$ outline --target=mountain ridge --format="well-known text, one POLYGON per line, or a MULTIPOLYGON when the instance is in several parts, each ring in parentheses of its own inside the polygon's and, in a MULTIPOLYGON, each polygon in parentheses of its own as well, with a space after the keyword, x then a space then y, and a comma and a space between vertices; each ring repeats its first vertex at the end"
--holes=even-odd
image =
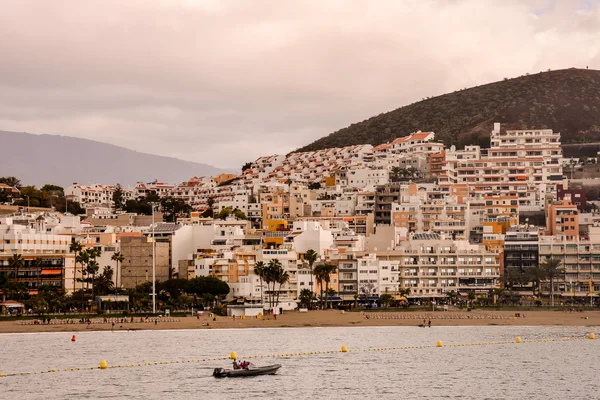
POLYGON ((5 131, 0 130, 0 142, 5 149, 11 149, 0 156, 0 176, 14 176, 20 179, 23 184, 40 186, 47 183, 67 186, 75 182, 82 184, 102 183, 109 184, 119 183, 124 186, 131 186, 138 182, 148 182, 156 179, 170 183, 179 183, 193 176, 211 176, 230 171, 205 164, 182 160, 173 157, 150 154, 103 142, 69 136, 5 131))
POLYGON ((441 140, 448 146, 453 144, 462 147, 467 144, 489 145, 489 135, 494 122, 501 122, 506 129, 536 129, 550 128, 560 133, 564 143, 583 143, 600 140, 600 70, 595 70, 571 68, 537 73, 485 84, 429 98, 380 114, 338 130, 294 151, 301 152, 360 144, 378 145, 420 130, 436 132, 436 140, 441 140))

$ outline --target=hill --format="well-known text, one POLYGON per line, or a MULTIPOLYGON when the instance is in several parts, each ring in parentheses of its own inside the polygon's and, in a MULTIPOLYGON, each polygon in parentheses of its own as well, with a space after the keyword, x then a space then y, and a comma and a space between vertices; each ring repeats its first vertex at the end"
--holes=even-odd
POLYGON ((447 145, 456 144, 459 148, 467 144, 478 144, 489 147, 489 135, 494 122, 500 122, 510 129, 550 128, 561 133, 563 143, 583 143, 600 141, 600 71, 574 68, 539 73, 501 81, 458 91, 420 101, 368 119, 337 131, 296 151, 305 151, 369 143, 375 145, 386 142, 419 130, 436 132, 436 137, 447 145))
POLYGON ((209 165, 185 161, 174 158, 142 153, 106 143, 66 136, 50 135, 38 135, 23 133, 0 131, 0 142, 2 146, 2 154, 0 158, 0 176, 17 176, 24 185, 41 185, 49 183, 66 186, 76 182, 82 184, 98 183, 113 184, 119 183, 126 187, 140 181, 148 182, 157 179, 164 182, 179 183, 193 176, 216 175, 227 171, 222 170, 209 165))

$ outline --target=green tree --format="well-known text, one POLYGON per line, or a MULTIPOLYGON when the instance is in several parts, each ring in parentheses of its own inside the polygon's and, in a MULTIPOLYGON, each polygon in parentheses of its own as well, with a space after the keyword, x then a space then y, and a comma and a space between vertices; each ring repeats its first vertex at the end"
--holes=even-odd
POLYGON ((124 205, 124 192, 121 185, 118 182, 115 188, 115 189, 112 195, 113 206, 115 211, 119 211, 123 209, 124 205))
POLYGON ((308 184, 308 189, 313 190, 317 190, 321 188, 321 183, 319 182, 312 182, 308 184))
POLYGON ((21 181, 17 178, 13 176, 8 176, 6 177, 0 177, 0 183, 3 183, 9 186, 19 189, 23 186, 21 186, 21 181))
POLYGON ((17 282, 11 280, 5 285, 5 289, 7 298, 14 300, 19 301, 25 300, 29 295, 29 289, 24 282, 17 282))
POLYGON ((260 285, 260 293, 261 303, 263 303, 263 278, 265 270, 265 265, 263 261, 257 261, 255 264, 253 273, 259 277, 260 285))
POLYGON ((159 292, 163 292, 168 293, 168 297, 172 299, 177 299, 184 294, 187 288, 188 281, 185 279, 170 279, 161 283, 158 289, 159 292))
POLYGON ((74 262, 73 283, 73 293, 75 292, 76 288, 76 280, 77 264, 79 260, 79 257, 78 257, 82 250, 82 244, 75 240, 75 238, 72 238, 71 241, 69 248, 69 252, 74 254, 74 262))
POLYGON ((549 280, 550 284, 551 306, 554 306, 554 281, 558 278, 562 276, 564 277, 564 270, 561 266, 561 260, 553 258, 548 258, 542 262, 542 268, 544 272, 544 279, 549 280))
POLYGON ((473 307, 473 301, 474 301, 476 297, 475 292, 471 291, 469 291, 467 297, 470 303, 470 306, 473 307))
POLYGON ((246 220, 247 218, 244 212, 241 210, 237 208, 235 208, 232 212, 236 219, 241 220, 246 220))
POLYGON ((163 211, 165 221, 170 222, 176 222, 178 217, 188 217, 192 210, 191 206, 181 199, 177 199, 172 197, 165 197, 160 200, 161 207, 162 213, 163 211))
POLYGON ((383 294, 381 294, 379 300, 381 305, 386 308, 390 305, 394 298, 391 294, 385 293, 383 294))
POLYGON ((103 272, 94 279, 93 286, 95 290, 97 295, 101 296, 105 295, 110 294, 114 287, 113 282, 113 276, 114 272, 111 266, 106 265, 103 272))
MULTIPOLYGON (((324 264, 320 264, 315 267, 315 276, 320 284, 321 292, 321 302, 323 303, 324 300, 323 295, 323 288, 322 283, 325 282, 325 292, 329 291, 329 284, 331 279, 331 275, 337 271, 337 267, 332 264, 326 263, 324 264)), ((327 306, 327 303, 324 304, 327 306)))
POLYGON ((49 308, 48 302, 42 296, 38 294, 38 295, 32 297, 28 302, 29 307, 31 308, 33 312, 39 315, 43 314, 47 312, 49 308))
POLYGON ((199 277, 193 278, 187 281, 186 292, 198 296, 202 296, 205 294, 209 294, 216 297, 224 297, 231 291, 227 283, 215 277, 208 277, 199 277))
POLYGON ((152 215, 152 205, 144 200, 140 200, 142 201, 130 199, 125 202, 125 206, 124 208, 127 213, 132 213, 142 215, 152 215))
POLYGON ((283 285, 289 282, 290 277, 288 272, 282 269, 276 278, 276 282, 279 286, 278 287, 275 304, 278 305, 280 297, 281 289, 283 285))
POLYGON ((317 252, 316 251, 312 249, 308 249, 305 254, 304 256, 304 260, 308 263, 308 265, 310 272, 310 280, 311 290, 314 290, 313 277, 314 272, 313 271, 313 267, 319 256, 317 252))
POLYGON ((18 254, 14 254, 9 258, 8 262, 9 266, 11 269, 13 274, 14 282, 19 282, 19 272, 24 266, 24 261, 22 258, 21 254, 16 253, 18 254))
POLYGON ((230 207, 225 207, 217 214, 216 218, 223 220, 227 219, 232 213, 233 211, 234 210, 230 207))
POLYGON ((2 290, 2 302, 5 302, 6 300, 6 292, 5 288, 9 281, 8 274, 3 272, 0 272, 0 290, 2 290))
POLYGON ((43 192, 56 194, 57 195, 64 195, 64 188, 60 186, 52 184, 45 184, 40 190, 43 192))
MULTIPOLYGON (((537 295, 541 297, 541 283, 545 278, 545 271, 542 264, 536 264, 529 267, 525 270, 525 276, 531 280, 533 293, 537 293, 537 295)), ((525 280, 527 279, 523 278, 525 280)))
POLYGON ((246 163, 242 166, 241 171, 243 172, 251 168, 252 164, 252 162, 248 162, 246 163))
POLYGON ((115 262, 116 266, 115 271, 116 276, 115 277, 115 285, 118 289, 121 285, 120 284, 121 272, 119 268, 119 267, 125 259, 121 252, 116 252, 111 256, 111 260, 115 262))
POLYGON ((515 267, 508 267, 503 274, 500 279, 501 281, 507 289, 511 290, 515 287, 518 287, 527 284, 530 280, 529 274, 527 272, 515 267))
POLYGON ((284 272, 283 267, 281 263, 278 259, 271 259, 265 267, 263 280, 267 283, 267 290, 269 307, 272 308, 276 306, 274 303, 276 298, 275 289, 277 283, 278 283, 281 276, 284 272))
POLYGON ((299 299, 301 304, 302 304, 307 308, 309 307, 312 302, 314 296, 313 292, 309 289, 302 289, 299 295, 299 299))
POLYGON ((42 268, 44 263, 40 257, 36 257, 34 260, 30 261, 30 264, 35 270, 39 271, 39 278, 38 282, 41 283, 42 276, 41 273, 42 268))
POLYGON ((38 294, 44 301, 48 312, 58 312, 65 309, 66 304, 66 300, 64 291, 61 286, 51 285, 41 285, 38 289, 38 294))

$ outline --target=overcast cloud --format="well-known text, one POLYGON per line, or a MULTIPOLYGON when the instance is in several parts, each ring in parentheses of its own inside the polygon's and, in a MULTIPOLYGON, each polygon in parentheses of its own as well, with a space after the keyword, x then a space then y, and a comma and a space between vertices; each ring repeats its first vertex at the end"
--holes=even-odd
POLYGON ((542 70, 575 67, 600 69, 600 1, 519 1, 450 0, 446 1, 274 0, 182 0, 178 1, 122 0, 3 0, 0 4, 0 130, 67 135, 103 141, 141 151, 211 164, 218 167, 237 167, 264 154, 286 153, 347 125, 418 100, 462 88, 542 70))

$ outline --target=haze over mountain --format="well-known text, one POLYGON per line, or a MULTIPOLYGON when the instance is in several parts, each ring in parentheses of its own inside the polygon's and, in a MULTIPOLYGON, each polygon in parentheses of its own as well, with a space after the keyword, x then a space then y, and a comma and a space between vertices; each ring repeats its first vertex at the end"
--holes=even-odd
POLYGON ((67 186, 75 182, 82 184, 100 183, 109 184, 119 183, 125 187, 132 185, 139 181, 148 182, 155 179, 170 183, 179 183, 193 176, 213 176, 225 172, 235 172, 217 168, 210 165, 186 161, 174 158, 138 152, 110 144, 90 140, 58 135, 35 134, 0 131, 0 143, 3 150, 0 159, 0 176, 17 176, 24 185, 56 184, 62 186, 67 186))
POLYGON ((437 139, 448 145, 455 144, 461 147, 467 144, 489 145, 489 134, 494 122, 504 123, 507 128, 523 129, 534 128, 549 128, 561 133, 562 143, 584 143, 600 141, 600 70, 572 69, 542 72, 470 88, 423 100, 373 117, 361 122, 350 125, 297 150, 304 151, 369 143, 375 145, 418 131, 435 131, 437 139))

